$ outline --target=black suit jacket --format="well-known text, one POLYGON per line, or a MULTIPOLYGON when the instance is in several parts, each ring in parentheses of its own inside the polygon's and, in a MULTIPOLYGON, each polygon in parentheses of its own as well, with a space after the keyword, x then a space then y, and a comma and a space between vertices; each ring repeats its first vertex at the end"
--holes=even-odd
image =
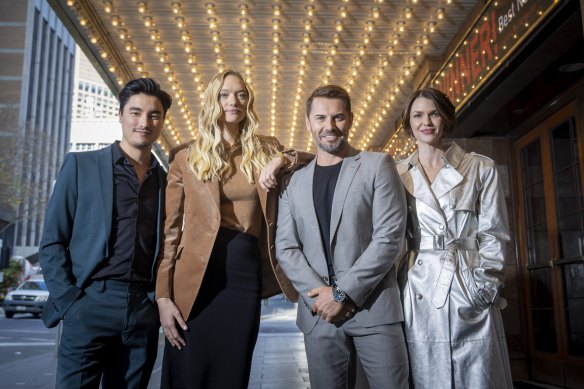
MULTIPOLYGON (((112 144, 106 148, 95 151, 69 153, 66 157, 54 187, 52 196, 46 213, 42 238, 39 250, 39 258, 50 295, 42 315, 46 327, 55 326, 81 294, 94 271, 109 255, 113 208, 113 179, 112 144)), ((163 232, 164 210, 164 200, 166 173, 159 167, 160 188, 158 193, 159 201, 156 250, 152 262, 152 277, 149 290, 152 299, 154 297, 156 266, 160 243, 163 232)))

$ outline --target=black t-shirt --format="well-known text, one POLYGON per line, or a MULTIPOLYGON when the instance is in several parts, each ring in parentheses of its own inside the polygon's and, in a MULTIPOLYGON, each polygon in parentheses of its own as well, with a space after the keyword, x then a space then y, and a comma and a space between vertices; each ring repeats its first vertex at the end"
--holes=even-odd
POLYGON ((336 185, 342 164, 342 162, 329 166, 322 166, 316 165, 313 181, 313 201, 318 221, 326 257, 329 272, 329 276, 334 276, 334 271, 331 260, 330 249, 330 225, 333 199, 336 185))

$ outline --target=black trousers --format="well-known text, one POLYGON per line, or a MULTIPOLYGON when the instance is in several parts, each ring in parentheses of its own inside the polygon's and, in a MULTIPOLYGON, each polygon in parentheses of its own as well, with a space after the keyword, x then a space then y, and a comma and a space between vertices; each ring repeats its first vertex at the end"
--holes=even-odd
POLYGON ((156 358, 160 323, 157 308, 154 302, 149 299, 146 286, 112 280, 104 280, 92 282, 67 312, 64 320, 58 358, 56 388, 98 388, 101 380, 101 388, 130 388, 135 389, 147 387, 156 358))
POLYGON ((167 340, 165 345, 161 384, 161 388, 232 389, 247 389, 253 353, 259 330, 261 283, 261 256, 257 239, 250 235, 227 229, 221 228, 215 242, 211 257, 199 293, 187 322, 189 330, 180 334, 185 338, 186 346, 181 350, 171 347, 167 340))

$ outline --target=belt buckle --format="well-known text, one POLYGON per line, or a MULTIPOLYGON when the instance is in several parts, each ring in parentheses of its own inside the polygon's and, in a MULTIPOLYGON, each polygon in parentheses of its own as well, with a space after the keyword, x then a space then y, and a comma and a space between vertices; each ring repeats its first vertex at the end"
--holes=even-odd
POLYGON ((444 250, 445 248, 445 236, 443 235, 434 235, 433 238, 433 249, 436 250, 444 250))

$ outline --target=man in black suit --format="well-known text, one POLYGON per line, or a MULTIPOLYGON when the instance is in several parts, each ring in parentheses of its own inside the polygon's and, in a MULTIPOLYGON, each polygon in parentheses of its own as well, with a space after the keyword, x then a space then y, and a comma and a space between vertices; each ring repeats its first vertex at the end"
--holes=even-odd
POLYGON ((68 154, 60 171, 46 215, 43 236, 40 246, 40 260, 50 297, 42 318, 49 328, 64 320, 59 351, 56 384, 56 388, 98 388, 101 380, 102 388, 146 388, 156 358, 159 323, 158 311, 154 300, 155 266, 162 234, 166 175, 151 151, 152 145, 161 133, 166 113, 173 100, 153 79, 144 78, 129 81, 119 93, 119 119, 123 133, 122 140, 101 150, 68 154))

